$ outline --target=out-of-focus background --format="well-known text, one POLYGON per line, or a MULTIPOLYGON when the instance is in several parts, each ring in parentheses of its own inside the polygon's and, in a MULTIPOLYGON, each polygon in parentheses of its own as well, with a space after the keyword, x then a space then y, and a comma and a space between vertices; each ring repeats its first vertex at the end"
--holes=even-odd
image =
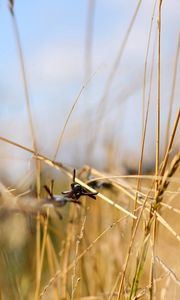
MULTIPOLYGON (((140 1, 137 9, 138 1, 96 0, 84 1, 20 1, 15 1, 14 9, 22 47, 24 58, 30 98, 30 103, 38 150, 52 159, 57 147, 57 143, 68 115, 77 97, 81 94, 68 122, 56 159, 72 166, 81 167, 84 163, 106 169, 107 159, 111 160, 111 167, 118 170, 125 166, 132 169, 137 167, 141 144, 143 105, 142 106, 144 71, 150 27, 152 22, 152 29, 147 60, 147 70, 144 111, 145 115, 149 94, 150 84, 152 85, 150 107, 145 148, 144 169, 153 169, 155 152, 155 122, 156 102, 157 22, 157 8, 153 16, 153 9, 155 1, 140 1), (154 46, 155 46, 153 79, 151 84, 150 76, 154 46)), ((19 57, 12 20, 6 0, 0 2, 0 117, 1 135, 5 137, 32 148, 32 144, 19 57)), ((180 24, 179 12, 180 4, 177 0, 165 0, 162 7, 161 64, 161 154, 164 154, 166 127, 169 110, 169 102, 172 97, 173 74, 180 24)), ((30 155, 6 144, 1 143, 0 154, 0 170, 4 177, 8 176, 9 181, 15 182, 25 174, 29 167, 30 155)), ((173 95, 173 101, 171 118, 174 118, 180 100, 179 75, 177 70, 176 82, 173 95)))

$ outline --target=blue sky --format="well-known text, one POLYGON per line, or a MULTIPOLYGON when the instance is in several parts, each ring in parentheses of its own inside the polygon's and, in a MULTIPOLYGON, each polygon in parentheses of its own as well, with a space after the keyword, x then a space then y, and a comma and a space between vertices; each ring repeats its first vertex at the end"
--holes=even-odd
MULTIPOLYGON (((40 150, 49 156, 53 155, 57 139, 73 102, 84 82, 85 70, 85 45, 87 22, 88 0, 64 1, 28 1, 16 0, 15 5, 15 13, 18 25, 23 49, 30 92, 31 104, 37 140, 40 150)), ((82 129, 89 128, 96 131, 96 126, 93 122, 96 109, 103 93, 107 78, 119 49, 138 1, 102 0, 96 0, 92 43, 92 70, 95 74, 85 89, 72 116, 65 136, 61 153, 58 158, 73 164, 74 154, 69 148, 78 149, 77 141, 81 140, 82 145, 86 144, 87 135, 82 129)), ((125 152, 137 156, 139 151, 138 147, 141 129, 141 105, 142 83, 145 53, 147 45, 147 39, 152 12, 153 1, 143 0, 137 18, 130 35, 119 67, 109 95, 108 112, 103 123, 105 134, 98 140, 102 147, 115 139, 122 144, 120 156, 123 157, 125 152)), ((1 108, 1 128, 2 135, 27 145, 31 145, 20 67, 11 18, 7 5, 7 1, 1 1, 0 8, 0 78, 1 96, 0 100, 1 108)), ((174 60, 180 26, 180 2, 176 0, 164 0, 162 10, 162 124, 163 132, 167 114, 167 104, 169 100, 174 60)), ((149 124, 148 139, 148 147, 152 146, 154 138, 154 108, 152 103, 152 116, 149 124)), ((175 114, 179 105, 180 90, 176 87, 173 114, 175 114)), ((78 164, 83 164, 86 160, 83 146, 80 152, 82 159, 76 158, 78 164)), ((153 40, 156 26, 155 20, 153 28, 150 56, 151 62, 153 40)), ((103 153, 99 157, 106 157, 103 153)), ((95 150, 93 158, 97 155, 95 150)), ((155 91, 152 97, 155 98, 155 91)))

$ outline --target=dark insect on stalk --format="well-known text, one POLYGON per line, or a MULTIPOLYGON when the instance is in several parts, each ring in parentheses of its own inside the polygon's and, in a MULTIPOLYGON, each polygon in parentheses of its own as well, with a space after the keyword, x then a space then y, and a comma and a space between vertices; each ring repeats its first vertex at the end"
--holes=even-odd
MULTIPOLYGON (((78 205, 81 205, 80 198, 82 196, 87 196, 93 199, 96 199, 96 194, 97 196, 98 192, 90 192, 74 180, 76 180, 76 172, 74 169, 73 174, 73 180, 71 184, 71 188, 70 191, 65 191, 63 192, 59 195, 54 195, 53 193, 54 181, 51 182, 51 188, 50 188, 46 185, 43 186, 48 194, 48 197, 39 201, 38 202, 36 198, 29 199, 19 197, 15 204, 11 207, 11 205, 0 205, 0 219, 6 218, 12 214, 10 213, 22 213, 26 215, 31 215, 31 216, 35 215, 39 212, 42 216, 47 217, 46 211, 44 211, 44 208, 48 207, 52 207, 56 210, 55 211, 61 220, 62 216, 58 210, 58 208, 65 206, 68 203, 74 203, 78 205)), ((1 185, 0 187, 0 201, 1 199, 2 195, 1 189, 1 185)), ((2 204, 4 202, 3 198, 2 200, 2 204)))
POLYGON ((53 195, 53 191, 49 189, 47 185, 44 185, 44 187, 47 192, 49 196, 49 197, 46 202, 45 205, 51 204, 56 207, 61 207, 71 202, 76 204, 81 205, 80 198, 82 196, 87 196, 93 199, 96 199, 96 194, 97 196, 98 192, 90 192, 78 183, 77 184, 75 180, 76 176, 76 171, 74 168, 73 173, 73 181, 71 184, 71 190, 69 191, 65 191, 60 195, 53 195))

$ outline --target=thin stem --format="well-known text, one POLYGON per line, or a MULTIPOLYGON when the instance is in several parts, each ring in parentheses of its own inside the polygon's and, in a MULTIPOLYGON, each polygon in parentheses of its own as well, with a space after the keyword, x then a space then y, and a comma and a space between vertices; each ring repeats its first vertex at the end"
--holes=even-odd
POLYGON ((122 292, 124 282, 125 278, 125 275, 127 270, 128 264, 130 257, 133 245, 136 235, 138 229, 143 213, 145 207, 148 200, 148 196, 149 196, 151 189, 148 194, 147 194, 143 204, 141 208, 140 209, 139 215, 134 227, 132 234, 131 240, 129 246, 128 251, 125 262, 119 287, 118 295, 117 300, 121 300, 120 299, 122 292))
POLYGON ((33 148, 36 152, 37 151, 37 147, 35 137, 35 132, 33 124, 33 120, 30 102, 30 96, 28 82, 26 72, 24 56, 20 37, 19 30, 12 2, 11 0, 11 5, 9 5, 10 10, 12 18, 14 32, 19 58, 21 70, 25 97, 26 104, 28 116, 30 127, 31 136, 32 140, 33 148))
POLYGON ((150 271, 150 289, 149 287, 150 295, 150 300, 154 299, 153 298, 155 288, 154 284, 155 270, 155 258, 156 248, 156 244, 157 228, 158 230, 157 224, 157 220, 156 213, 154 213, 154 224, 152 240, 152 261, 150 271))
POLYGON ((173 130, 168 144, 167 147, 166 151, 165 156, 161 165, 160 170, 160 175, 163 176, 167 165, 170 152, 174 141, 175 135, 177 131, 178 126, 180 118, 180 109, 179 107, 177 114, 173 128, 173 130))
MULTIPOLYGON (((47 259, 48 263, 51 276, 53 275, 55 271, 54 262, 53 257, 54 259, 55 253, 53 251, 53 247, 52 242, 50 238, 49 233, 47 236, 46 243, 47 259)), ((53 300, 58 300, 59 298, 58 290, 58 286, 56 284, 53 289, 54 294, 53 296, 53 300)))
POLYGON ((157 0, 154 1, 152 16, 151 19, 149 32, 148 37, 147 48, 145 58, 144 68, 143 83, 142 100, 142 135, 143 137, 143 132, 145 121, 145 100, 146 88, 147 72, 147 66, 149 53, 151 37, 152 33, 152 28, 154 19, 155 11, 157 0))
MULTIPOLYGON (((144 113, 145 97, 146 77, 147 60, 149 51, 150 41, 151 34, 152 30, 153 19, 154 17, 156 4, 157 0, 155 0, 153 10, 151 22, 150 27, 148 42, 146 57, 145 62, 144 74, 143 93, 143 101, 142 99, 143 105, 143 118, 142 134, 141 151, 139 163, 138 168, 138 175, 141 175, 142 173, 143 158, 144 154, 145 142, 147 127, 148 122, 149 110, 151 95, 152 83, 154 66, 155 50, 155 43, 154 43, 152 59, 150 74, 150 84, 147 103, 147 108, 145 117, 145 121, 144 118, 144 113)), ((141 180, 139 176, 137 183, 137 191, 139 191, 141 186, 141 180)), ((135 207, 133 208, 136 208, 137 202, 138 193, 137 192, 135 202, 135 207)))
POLYGON ((95 12, 95 6, 96 0, 88 0, 88 8, 87 23, 87 27, 85 43, 85 81, 87 81, 90 76, 92 72, 92 46, 93 32, 93 28, 95 12))
MULTIPOLYGON (((52 161, 47 157, 38 153, 38 154, 36 153, 32 150, 28 148, 10 140, 0 136, 0 140, 1 140, 12 145, 16 146, 29 152, 34 154, 36 158, 37 159, 44 162, 46 164, 58 170, 60 170, 65 173, 71 178, 72 178, 72 172, 66 167, 61 163, 52 161)), ((136 216, 132 213, 128 211, 118 204, 116 203, 112 200, 99 192, 97 196, 98 197, 104 201, 108 203, 119 210, 123 212, 129 216, 134 219, 136 219, 136 216)), ((78 183, 89 191, 92 192, 96 192, 96 190, 92 188, 79 179, 77 178, 76 177, 76 182, 78 183)))
MULTIPOLYGON (((155 175, 158 176, 159 172, 160 151, 160 103, 161 105, 160 100, 161 79, 161 73, 160 75, 161 67, 161 10, 162 0, 158 0, 158 15, 157 19, 158 33, 157 48, 158 46, 158 53, 157 73, 157 98, 156 117, 156 160, 155 171, 155 175)), ((158 189, 158 181, 156 181, 156 189, 158 189)))
POLYGON ((174 64, 174 69, 172 83, 171 93, 169 101, 169 110, 167 124, 166 130, 166 134, 165 139, 166 139, 165 144, 165 152, 168 144, 170 129, 172 113, 173 104, 174 100, 175 89, 176 85, 176 81, 178 65, 180 49, 180 35, 179 33, 178 40, 177 48, 176 52, 174 64))
MULTIPOLYGON (((100 129, 103 120, 107 105, 109 93, 114 79, 116 74, 123 55, 132 29, 137 17, 142 1, 143 0, 138 0, 135 10, 131 19, 124 37, 116 57, 114 61, 107 80, 105 86, 104 91, 102 97, 98 106, 97 113, 95 123, 99 123, 99 129, 100 129)), ((95 130, 92 135, 91 140, 89 144, 93 144, 92 143, 91 141, 93 141, 97 139, 98 132, 99 134, 101 130, 95 130)))
MULTIPOLYGON (((114 222, 109 226, 102 232, 91 242, 87 248, 80 253, 76 259, 76 262, 79 262, 82 257, 92 249, 96 243, 102 239, 106 234, 107 233, 112 229, 118 224, 127 218, 127 216, 126 216, 119 219, 114 222)), ((74 268, 74 260, 67 268, 66 270, 62 271, 63 270, 58 270, 54 276, 55 277, 52 277, 46 286, 45 286, 40 295, 40 299, 42 299, 50 288, 55 283, 58 278, 63 278, 64 275, 74 268)))
MULTIPOLYGON (((27 72, 26 72, 24 56, 20 37, 19 30, 16 18, 14 11, 14 1, 9 1, 9 7, 12 18, 14 32, 19 58, 22 76, 26 104, 31 135, 33 148, 35 153, 37 153, 37 148, 35 136, 35 132, 33 124, 33 120, 30 102, 30 98, 28 82, 27 77, 27 72)), ((38 299, 39 290, 40 288, 41 268, 39 263, 40 261, 40 221, 39 214, 37 215, 36 234, 36 284, 35 299, 38 299)), ((37 197, 39 200, 40 196, 40 172, 41 170, 40 161, 35 160, 36 174, 36 189, 37 197)))

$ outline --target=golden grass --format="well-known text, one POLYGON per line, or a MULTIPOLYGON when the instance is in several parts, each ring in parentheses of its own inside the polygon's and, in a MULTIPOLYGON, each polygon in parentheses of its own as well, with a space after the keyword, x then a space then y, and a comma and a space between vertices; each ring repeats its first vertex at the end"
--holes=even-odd
MULTIPOLYGON (((178 59, 179 55, 179 39, 177 45, 166 133, 166 146, 163 160, 160 155, 161 138, 160 134, 161 124, 160 120, 161 106, 161 11, 164 3, 160 0, 153 3, 152 14, 147 42, 147 47, 144 64, 144 73, 142 85, 142 133, 141 146, 137 174, 133 175, 123 175, 113 170, 110 162, 106 172, 85 164, 79 171, 75 181, 90 192, 99 191, 95 201, 88 197, 82 197, 82 206, 70 203, 59 209, 63 219, 58 218, 54 208, 46 208, 46 214, 40 209, 45 197, 43 187, 47 177, 41 172, 45 164, 48 170, 52 169, 64 174, 69 186, 72 180, 72 169, 62 162, 56 161, 57 154, 61 148, 65 132, 71 116, 82 93, 88 84, 83 85, 68 114, 62 130, 57 138, 57 145, 52 159, 38 151, 29 91, 21 42, 14 9, 14 2, 9 0, 9 9, 11 14, 19 58, 25 95, 25 100, 32 140, 32 149, 0 135, 0 141, 29 153, 34 158, 35 168, 34 180, 35 184, 35 192, 22 193, 17 189, 11 189, 0 183, 0 229, 1 233, 0 242, 0 264, 1 268, 0 281, 0 299, 40 299, 49 300, 68 299, 73 300, 78 299, 87 300, 102 299, 115 300, 126 299, 130 300, 141 299, 179 299, 180 287, 180 269, 178 261, 179 257, 180 242, 179 221, 180 207, 178 201, 180 193, 179 180, 180 151, 174 147, 179 127, 180 109, 178 108, 171 130, 173 100, 175 93, 178 59), (155 50, 157 50, 157 70, 156 129, 155 141, 156 147, 155 168, 151 174, 142 174, 144 154, 152 89, 153 72, 155 61, 155 50), (150 66, 150 76, 149 89, 147 93, 147 72, 153 26, 156 18, 157 24, 157 49, 155 43, 153 50, 150 66), (158 12, 155 17, 156 3, 158 12), (96 187, 90 186, 96 182, 96 187)), ((104 92, 96 113, 97 122, 90 137, 93 141, 94 134, 100 129, 106 109, 110 89, 129 37, 142 3, 140 0, 137 4, 123 41, 106 83, 104 92)), ((87 28, 86 63, 85 78, 89 77, 92 66, 92 48, 92 39, 93 17, 95 6, 95 1, 89 7, 89 14, 87 28)), ((64 190, 63 186, 56 191, 60 193, 64 190)))

